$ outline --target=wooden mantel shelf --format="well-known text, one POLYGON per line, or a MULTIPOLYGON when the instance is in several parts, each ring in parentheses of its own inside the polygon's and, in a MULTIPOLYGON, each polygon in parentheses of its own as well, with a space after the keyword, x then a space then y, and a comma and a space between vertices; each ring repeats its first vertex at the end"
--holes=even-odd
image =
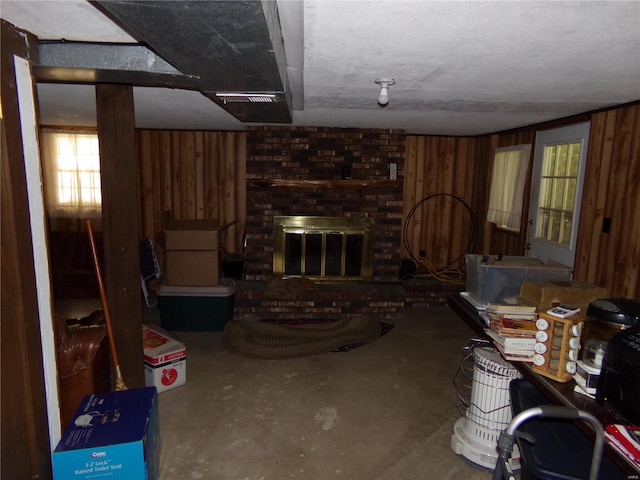
POLYGON ((316 180, 294 179, 256 179, 249 182, 251 187, 257 187, 308 188, 306 189, 321 188, 351 189, 370 188, 395 188, 402 187, 402 181, 385 179, 375 180, 316 180))

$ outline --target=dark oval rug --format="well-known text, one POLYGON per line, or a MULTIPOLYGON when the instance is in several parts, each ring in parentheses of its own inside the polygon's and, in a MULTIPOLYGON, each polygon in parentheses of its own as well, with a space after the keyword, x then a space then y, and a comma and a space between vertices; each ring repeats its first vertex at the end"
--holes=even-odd
POLYGON ((394 326, 365 316, 354 316, 343 320, 279 320, 249 321, 233 320, 227 323, 223 331, 222 343, 225 348, 232 352, 246 357, 266 359, 283 359, 314 355, 335 351, 343 352, 371 342, 390 331, 394 326))

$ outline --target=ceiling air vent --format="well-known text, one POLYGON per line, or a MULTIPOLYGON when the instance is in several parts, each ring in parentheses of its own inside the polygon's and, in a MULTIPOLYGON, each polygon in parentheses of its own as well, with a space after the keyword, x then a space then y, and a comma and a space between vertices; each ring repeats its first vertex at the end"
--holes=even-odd
POLYGON ((272 103, 281 101, 281 93, 246 93, 224 92, 217 92, 216 97, 224 103, 272 103))

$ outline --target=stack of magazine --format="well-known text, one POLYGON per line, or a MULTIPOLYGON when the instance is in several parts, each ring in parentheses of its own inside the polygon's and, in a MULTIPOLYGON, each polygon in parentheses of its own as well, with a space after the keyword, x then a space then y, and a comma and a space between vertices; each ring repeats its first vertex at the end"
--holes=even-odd
POLYGON ((536 307, 532 306, 504 304, 500 303, 488 303, 486 313, 489 319, 489 328, 485 329, 486 334, 492 339, 496 348, 506 360, 532 362, 535 353, 534 349, 536 342, 536 321, 538 317, 536 307))
POLYGON ((612 447, 628 459, 636 468, 640 469, 640 426, 636 426, 617 424, 612 424, 605 427, 605 436, 612 447))

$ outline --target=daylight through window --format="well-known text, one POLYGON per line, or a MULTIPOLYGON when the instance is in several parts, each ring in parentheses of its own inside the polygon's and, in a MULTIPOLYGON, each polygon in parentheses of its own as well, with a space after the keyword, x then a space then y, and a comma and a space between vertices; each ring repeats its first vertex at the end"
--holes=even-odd
POLYGON ((530 143, 511 147, 496 148, 493 165, 493 173, 491 182, 489 206, 487 214, 487 221, 494 223, 501 227, 519 231, 521 226, 525 187, 531 149, 530 143))
POLYGON ((575 205, 578 172, 581 146, 580 142, 564 144, 545 146, 540 192, 536 237, 569 246, 573 225, 573 217, 575 205))
POLYGON ((99 217, 101 210, 101 193, 99 147, 97 134, 89 132, 76 132, 46 130, 41 134, 42 146, 42 158, 48 214, 53 217, 92 218, 99 217))

